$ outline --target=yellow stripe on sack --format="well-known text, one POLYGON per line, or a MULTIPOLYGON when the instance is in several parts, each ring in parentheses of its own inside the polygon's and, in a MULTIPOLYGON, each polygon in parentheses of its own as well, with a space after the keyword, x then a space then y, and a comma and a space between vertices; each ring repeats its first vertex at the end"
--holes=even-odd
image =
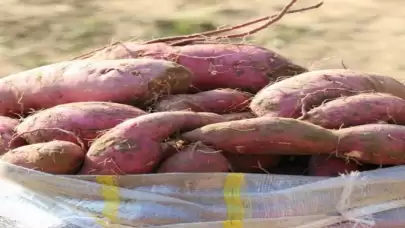
POLYGON ((243 228, 243 224, 241 220, 228 220, 224 222, 223 225, 224 228, 243 228))
POLYGON ((240 195, 241 189, 244 183, 245 174, 241 173, 229 173, 226 178, 224 186, 224 197, 227 209, 227 218, 228 220, 223 223, 223 228, 243 228, 243 224, 242 221, 245 216, 244 206, 240 195))
MULTIPOLYGON (((98 182, 101 186, 101 193, 103 197, 104 203, 104 207, 102 213, 104 217, 109 219, 109 221, 113 222, 117 222, 118 220, 118 211, 120 203, 120 195, 119 188, 117 185, 117 176, 97 176, 96 178, 97 184, 98 182)), ((98 222, 102 227, 109 227, 108 222, 104 220, 99 219, 98 222)))

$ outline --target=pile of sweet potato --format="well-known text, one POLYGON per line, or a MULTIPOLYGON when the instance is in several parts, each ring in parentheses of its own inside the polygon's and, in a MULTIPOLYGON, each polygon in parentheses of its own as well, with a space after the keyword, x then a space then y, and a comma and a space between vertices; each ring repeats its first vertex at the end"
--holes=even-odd
MULTIPOLYGON (((218 35, 224 32, 234 31, 234 27, 193 35, 158 39, 144 43, 126 42, 114 44, 72 60, 44 66, 8 76, 0 79, 0 159, 19 166, 55 174, 110 175, 179 172, 238 172, 333 176, 356 170, 367 170, 389 165, 405 164, 405 85, 391 77, 345 69, 331 69, 311 71, 273 51, 256 45, 223 43, 220 39, 238 37, 244 34, 218 35)), ((297 10, 289 10, 296 1, 291 1, 279 14, 249 22, 245 26, 267 20, 268 25, 280 19, 283 15, 319 7, 321 4, 297 10)))

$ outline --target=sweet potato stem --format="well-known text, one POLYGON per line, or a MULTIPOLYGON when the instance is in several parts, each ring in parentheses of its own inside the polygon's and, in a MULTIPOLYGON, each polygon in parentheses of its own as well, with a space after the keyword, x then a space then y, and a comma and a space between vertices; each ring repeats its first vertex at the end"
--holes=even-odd
POLYGON ((320 2, 314 5, 307 7, 294 10, 288 10, 299 0, 293 0, 283 8, 280 13, 255 19, 244 23, 235 25, 230 27, 208 31, 200 33, 190 34, 192 35, 178 36, 157 39, 146 42, 146 44, 156 43, 163 42, 168 42, 179 41, 170 45, 185 45, 190 42, 203 41, 208 37, 219 34, 232 31, 252 25, 267 20, 265 24, 255 29, 253 29, 247 32, 238 34, 223 36, 223 38, 234 38, 246 36, 253 34, 268 27, 282 18, 286 14, 296 13, 318 8, 324 3, 320 2))

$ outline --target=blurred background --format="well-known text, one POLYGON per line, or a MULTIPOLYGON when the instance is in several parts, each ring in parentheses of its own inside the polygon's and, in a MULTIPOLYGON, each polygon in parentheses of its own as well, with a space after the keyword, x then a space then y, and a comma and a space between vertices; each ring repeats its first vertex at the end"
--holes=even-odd
MULTIPOLYGON (((246 20, 277 13, 289 0, 115 0, 111 1, 103 0, 0 0, 0 77, 6 75, 42 65, 69 59, 92 49, 117 41, 121 41, 133 38, 144 40, 164 36, 194 33, 235 24, 246 20)), ((399 0, 325 0, 325 4, 319 9, 285 16, 282 20, 270 27, 248 38, 245 42, 262 45, 312 69, 331 68, 341 68, 343 62, 349 68, 370 71, 405 79, 405 5, 399 0)), ((317 0, 300 0, 293 9, 317 3, 317 0)))

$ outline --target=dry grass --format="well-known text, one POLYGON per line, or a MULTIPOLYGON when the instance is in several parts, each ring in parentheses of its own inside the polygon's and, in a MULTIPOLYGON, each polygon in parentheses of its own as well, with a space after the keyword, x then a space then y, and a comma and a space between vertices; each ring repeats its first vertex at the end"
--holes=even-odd
MULTIPOLYGON (((176 34, 183 34, 211 29, 218 26, 230 25, 245 20, 277 12, 288 1, 249 0, 224 0, 219 2, 212 0, 158 0, 154 1, 140 0, 135 1, 131 0, 100 1, 92 0, 0 0, 0 75, 2 76, 41 65, 67 59, 94 48, 114 41, 137 37, 141 40, 176 34)), ((398 0, 379 1, 375 0, 326 0, 324 6, 314 11, 286 16, 282 21, 252 37, 250 41, 278 51, 299 63, 314 69, 336 67, 341 67, 342 59, 349 68, 378 72, 400 78, 405 77, 405 62, 402 58, 405 51, 405 13, 405 5, 398 0)), ((300 0, 296 7, 316 3, 316 0, 300 0)))

